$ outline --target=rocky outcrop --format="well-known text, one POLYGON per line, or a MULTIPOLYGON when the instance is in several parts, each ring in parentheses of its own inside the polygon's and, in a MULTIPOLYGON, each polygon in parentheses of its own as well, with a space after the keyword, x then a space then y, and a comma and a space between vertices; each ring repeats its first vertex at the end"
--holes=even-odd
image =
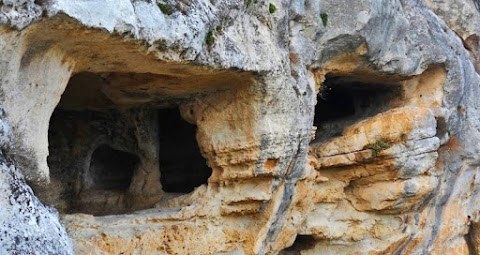
POLYGON ((0 172, 0 253, 76 254, 478 254, 478 188, 480 120, 478 61, 478 4, 474 1, 242 1, 163 1, 97 0, 5 1, 0 1, 0 92, 2 109, 2 165, 0 172))
MULTIPOLYGON (((29 254, 33 253, 42 254, 72 254, 72 245, 63 227, 58 220, 58 215, 55 210, 42 204, 34 194, 31 188, 25 184, 24 178, 20 172, 12 165, 11 160, 6 159, 2 152, 0 159, 0 194, 0 217, 1 221, 0 228, 0 250, 6 254, 29 254)), ((2 124, 0 128, 1 143, 2 151, 6 151, 10 142, 8 137, 11 135, 5 121, 4 116, 2 116, 2 124)))

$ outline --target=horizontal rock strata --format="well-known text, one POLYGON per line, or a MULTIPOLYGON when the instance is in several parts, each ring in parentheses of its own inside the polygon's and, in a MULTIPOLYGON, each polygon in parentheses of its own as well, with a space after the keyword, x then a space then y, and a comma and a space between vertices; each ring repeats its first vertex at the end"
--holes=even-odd
POLYGON ((477 180, 480 158, 479 4, 474 0, 404 1, 243 1, 190 0, 186 1, 101 0, 0 0, 0 155, 0 254, 477 254, 479 250, 479 186, 477 180))

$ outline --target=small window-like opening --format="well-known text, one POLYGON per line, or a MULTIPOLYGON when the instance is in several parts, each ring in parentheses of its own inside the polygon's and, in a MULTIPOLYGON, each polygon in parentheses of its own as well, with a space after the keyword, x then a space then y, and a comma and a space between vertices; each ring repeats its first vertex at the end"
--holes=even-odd
POLYGON ((160 162, 161 182, 163 191, 174 193, 190 193, 194 188, 206 183, 212 172, 200 152, 196 138, 196 126, 188 123, 182 118, 178 109, 173 109, 163 109, 159 111, 159 132, 160 144, 159 142, 160 151, 159 156, 160 162))
POLYGON ((300 254, 301 251, 310 249, 314 248, 317 243, 317 239, 316 241, 313 236, 309 235, 297 235, 297 236, 292 246, 289 247, 285 249, 278 254, 283 255, 295 255, 300 254))
POLYGON ((88 176, 90 180, 91 185, 90 189, 101 190, 119 190, 117 191, 127 190, 129 187, 136 167, 139 162, 138 156, 127 152, 116 150, 107 145, 101 145, 92 154, 88 176))
POLYGON ((317 129, 314 142, 323 141, 333 137, 340 136, 345 128, 359 121, 395 107, 396 99, 400 97, 402 92, 400 86, 396 83, 381 83, 373 81, 365 81, 354 78, 356 77, 342 76, 327 76, 321 91, 317 97, 317 104, 315 108, 314 125, 317 129))

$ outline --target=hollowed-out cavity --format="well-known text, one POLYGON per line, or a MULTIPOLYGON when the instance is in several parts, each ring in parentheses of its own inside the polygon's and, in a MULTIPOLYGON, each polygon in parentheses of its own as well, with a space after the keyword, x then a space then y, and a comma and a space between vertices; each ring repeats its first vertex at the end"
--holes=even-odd
POLYGON ((160 161, 161 181, 162 187, 165 192, 180 193, 190 193, 194 188, 206 183, 212 172, 206 163, 206 161, 202 156, 198 147, 197 140, 195 139, 196 127, 183 120, 178 109, 164 109, 159 111, 159 116, 160 152, 159 157, 160 161))
POLYGON ((48 161, 51 183, 43 187, 35 187, 35 191, 42 201, 55 207, 62 213, 85 213, 97 215, 120 214, 153 207, 169 197, 164 193, 189 193, 196 187, 206 183, 211 174, 211 170, 202 156, 196 138, 196 126, 183 121, 177 106, 191 96, 184 93, 168 96, 162 101, 153 79, 160 79, 164 76, 148 74, 84 73, 80 73, 71 77, 65 93, 50 119, 49 134, 49 154, 48 161), (141 92, 136 93, 134 88, 127 86, 133 80, 141 92), (122 86, 110 85, 113 81, 122 83, 122 86), (141 81, 147 81, 148 85, 142 86, 141 81), (151 91, 144 93, 145 86, 151 91), (152 98, 161 102, 156 105, 152 98), (153 90, 157 91, 157 95, 152 94, 153 90))
POLYGON ((402 94, 400 84, 396 83, 389 83, 375 82, 375 80, 365 80, 360 77, 342 76, 337 76, 327 75, 326 79, 320 92, 317 97, 317 103, 315 109, 314 124, 317 128, 314 142, 324 141, 324 140, 341 135, 344 129, 358 121, 362 120, 395 107, 402 94))
POLYGON ((116 150, 107 145, 101 145, 92 153, 88 176, 91 182, 91 186, 90 189, 101 190, 116 190, 120 191, 128 189, 132 180, 134 171, 139 162, 139 157, 134 154, 122 151, 116 150))
POLYGON ((283 255, 297 255, 301 254, 301 251, 310 249, 314 248, 318 241, 312 236, 310 235, 297 235, 297 236, 292 246, 289 247, 285 249, 278 254, 283 255))

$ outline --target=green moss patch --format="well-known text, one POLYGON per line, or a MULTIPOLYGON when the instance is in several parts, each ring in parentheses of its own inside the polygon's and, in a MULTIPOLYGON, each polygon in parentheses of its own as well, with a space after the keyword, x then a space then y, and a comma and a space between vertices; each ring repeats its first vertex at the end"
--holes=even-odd
POLYGON ((270 3, 269 6, 269 13, 273 14, 274 13, 276 12, 277 8, 274 4, 270 3))

